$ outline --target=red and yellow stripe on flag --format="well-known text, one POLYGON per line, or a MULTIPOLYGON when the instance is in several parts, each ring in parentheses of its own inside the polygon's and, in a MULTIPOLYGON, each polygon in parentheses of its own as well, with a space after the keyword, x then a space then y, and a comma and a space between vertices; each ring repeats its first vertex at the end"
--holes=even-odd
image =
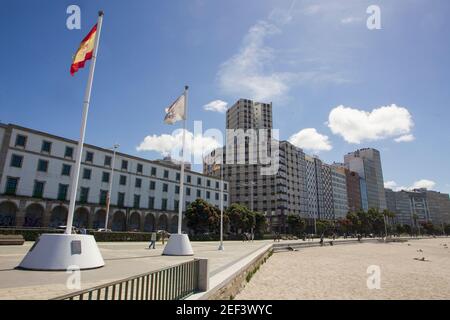
POLYGON ((92 58, 94 49, 96 35, 97 29, 97 23, 82 41, 79 48, 74 56, 72 64, 70 70, 72 77, 79 69, 84 67, 86 61, 90 60, 92 58))

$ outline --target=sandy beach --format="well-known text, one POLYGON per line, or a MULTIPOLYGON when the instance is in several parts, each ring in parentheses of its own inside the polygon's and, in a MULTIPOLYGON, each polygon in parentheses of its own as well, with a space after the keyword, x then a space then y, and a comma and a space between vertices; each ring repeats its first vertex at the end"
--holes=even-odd
POLYGON ((236 299, 413 299, 450 299, 450 249, 446 248, 444 244, 450 247, 450 238, 445 238, 438 239, 412 240, 402 243, 372 243, 306 248, 293 252, 275 253, 260 269, 253 277, 236 299), (374 265, 380 267, 380 289, 369 289, 367 285, 367 279, 372 276, 367 272, 367 268, 374 265), (425 257, 426 261, 414 260, 425 257))

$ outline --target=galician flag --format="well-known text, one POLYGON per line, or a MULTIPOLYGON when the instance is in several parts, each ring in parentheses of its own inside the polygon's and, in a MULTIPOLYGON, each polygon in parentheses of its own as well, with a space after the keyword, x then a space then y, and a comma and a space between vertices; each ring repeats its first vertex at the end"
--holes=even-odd
POLYGON ((186 108, 185 101, 186 103, 185 94, 183 94, 169 107, 165 109, 166 115, 163 121, 167 124, 173 124, 178 121, 187 119, 186 118, 186 108))
POLYGON ((72 77, 79 69, 84 67, 86 61, 92 59, 94 48, 97 30, 97 23, 82 41, 75 55, 74 55, 72 64, 70 70, 72 77))

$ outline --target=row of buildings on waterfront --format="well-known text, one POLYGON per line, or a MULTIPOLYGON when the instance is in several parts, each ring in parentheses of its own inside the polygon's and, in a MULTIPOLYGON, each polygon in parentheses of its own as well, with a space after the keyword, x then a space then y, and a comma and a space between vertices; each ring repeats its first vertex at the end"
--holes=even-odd
MULTIPOLYGON (((288 141, 278 141, 274 136, 272 117, 272 104, 262 103, 240 98, 226 113, 227 138, 226 147, 214 150, 204 158, 203 173, 187 170, 184 183, 184 203, 179 204, 180 184, 180 165, 168 159, 162 160, 149 160, 118 152, 113 162, 113 150, 86 144, 83 153, 74 222, 74 226, 90 228, 104 228, 109 186, 112 181, 108 228, 119 231, 130 230, 150 231, 164 229, 172 232, 176 231, 178 206, 182 205, 184 210, 194 199, 201 198, 220 208, 221 200, 220 181, 224 181, 224 208, 233 203, 243 204, 252 210, 264 213, 268 221, 269 230, 285 231, 288 215, 299 215, 311 224, 317 219, 334 220, 344 218, 348 212, 374 208, 380 211, 387 209, 396 213, 396 223, 413 225, 419 222, 450 223, 450 202, 448 194, 427 190, 393 191, 384 187, 381 159, 379 151, 371 148, 360 149, 345 155, 341 163, 327 164, 316 156, 311 156, 288 141), (259 161, 260 154, 272 154, 271 162, 259 161), (258 135, 249 135, 250 130, 260 131, 258 135), (114 175, 110 176, 114 165, 114 175)), ((71 181, 75 165, 76 141, 12 124, 0 124, 0 226, 53 227, 64 225, 66 221, 71 181)))
POLYGON ((405 191, 394 193, 395 201, 392 200, 392 193, 384 188, 384 184, 380 152, 371 148, 360 149, 345 155, 342 163, 327 164, 317 157, 308 155, 302 150, 288 141, 279 141, 273 144, 272 105, 241 98, 226 112, 226 130, 262 130, 268 142, 260 143, 261 135, 254 135, 253 149, 249 142, 253 136, 245 135, 240 139, 234 135, 227 134, 226 147, 214 150, 205 158, 204 173, 219 178, 222 174, 230 185, 230 203, 239 203, 265 214, 272 230, 285 231, 287 215, 297 214, 311 222, 316 219, 333 220, 344 218, 349 211, 367 210, 374 208, 380 211, 388 209, 396 213, 396 223, 411 224, 419 222, 430 221, 438 223, 450 223, 449 195, 431 191, 405 191), (279 168, 275 175, 262 175, 263 169, 268 166, 259 162, 252 162, 251 155, 259 152, 261 148, 278 152, 279 168), (413 219, 419 205, 416 194, 427 194, 427 213, 419 214, 417 221, 413 219), (400 200, 404 194, 409 195, 410 205, 407 210, 405 201, 400 200), (226 154, 232 152, 232 157, 226 154), (229 162, 230 157, 235 161, 229 162))

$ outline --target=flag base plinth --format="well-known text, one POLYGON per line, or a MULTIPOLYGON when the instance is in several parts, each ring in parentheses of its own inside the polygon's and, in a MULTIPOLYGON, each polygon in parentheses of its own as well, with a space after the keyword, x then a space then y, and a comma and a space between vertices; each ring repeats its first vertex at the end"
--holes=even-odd
POLYGON ((94 236, 90 235, 70 234, 42 234, 23 259, 17 268, 30 270, 53 271, 64 271, 77 269, 81 270, 99 268, 104 266, 105 264, 96 242, 94 236))
POLYGON ((171 234, 165 247, 162 254, 164 255, 177 256, 190 256, 194 254, 188 235, 184 234, 171 234))

